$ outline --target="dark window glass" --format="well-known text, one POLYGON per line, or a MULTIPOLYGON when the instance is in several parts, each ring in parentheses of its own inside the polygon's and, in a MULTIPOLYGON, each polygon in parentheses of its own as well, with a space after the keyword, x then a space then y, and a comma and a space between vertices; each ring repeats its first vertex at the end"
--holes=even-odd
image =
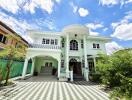
POLYGON ((93 71, 94 69, 94 63, 93 62, 89 62, 89 71, 93 71))
POLYGON ((46 44, 49 44, 49 39, 46 39, 46 44))
POLYGON ((62 47, 64 47, 64 42, 62 42, 62 47))
POLYGON ((61 67, 64 68, 64 60, 61 60, 61 67))
POLYGON ((97 48, 100 48, 100 46, 101 45, 97 44, 97 48))
POLYGON ((78 42, 75 40, 71 40, 70 43, 70 50, 78 50, 78 42))
POLYGON ((3 41, 4 45, 6 42, 6 37, 4 36, 3 41))
POLYGON ((56 38, 55 40, 55 45, 59 44, 58 43, 58 40, 56 38))
POLYGON ((85 47, 83 45, 83 40, 81 40, 81 48, 85 47))
POLYGON ((96 48, 96 44, 94 42, 93 44, 93 48, 96 48))
POLYGON ((54 44, 54 40, 52 38, 51 40, 51 44, 54 44))
POLYGON ((0 34, 0 41, 1 43, 3 39, 3 35, 1 34, 0 34))
POLYGON ((46 44, 46 39, 43 39, 42 42, 42 44, 46 44))

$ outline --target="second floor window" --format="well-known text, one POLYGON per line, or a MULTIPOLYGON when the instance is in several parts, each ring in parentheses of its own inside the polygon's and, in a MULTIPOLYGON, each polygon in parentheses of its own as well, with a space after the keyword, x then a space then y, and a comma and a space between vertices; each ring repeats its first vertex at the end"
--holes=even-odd
POLYGON ((42 44, 46 44, 46 39, 43 39, 42 42, 42 44))
POLYGON ((4 43, 5 44, 7 40, 6 36, 5 36, 1 34, 0 35, 0 42, 4 43))
POLYGON ((70 50, 78 50, 78 42, 75 40, 71 40, 70 43, 70 50))
POLYGON ((51 40, 51 44, 54 44, 54 40, 52 38, 51 40))
POLYGON ((83 45, 83 40, 81 40, 81 48, 85 47, 83 45))
POLYGON ((98 44, 93 43, 93 48, 100 48, 100 45, 98 44))
POLYGON ((46 44, 49 44, 49 39, 46 39, 46 44))

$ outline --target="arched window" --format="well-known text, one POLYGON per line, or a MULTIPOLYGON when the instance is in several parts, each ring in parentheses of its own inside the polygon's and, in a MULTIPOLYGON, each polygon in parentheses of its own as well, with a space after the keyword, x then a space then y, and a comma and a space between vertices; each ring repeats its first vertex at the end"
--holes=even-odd
POLYGON ((70 43, 70 50, 78 50, 78 42, 75 40, 71 40, 70 43))

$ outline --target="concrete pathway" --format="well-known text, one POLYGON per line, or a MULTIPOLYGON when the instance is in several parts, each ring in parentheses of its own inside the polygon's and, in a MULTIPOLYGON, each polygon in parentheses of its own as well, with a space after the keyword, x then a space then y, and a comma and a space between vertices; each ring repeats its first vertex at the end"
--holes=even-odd
POLYGON ((43 77, 34 77, 29 79, 21 81, 16 81, 17 85, 17 86, 10 88, 1 90, 0 93, 0 100, 109 100, 108 95, 106 93, 99 89, 99 86, 93 83, 84 81, 70 82, 61 82, 57 81, 54 77, 55 80, 51 81, 52 80, 48 78, 46 78, 50 80, 43 80, 43 77))

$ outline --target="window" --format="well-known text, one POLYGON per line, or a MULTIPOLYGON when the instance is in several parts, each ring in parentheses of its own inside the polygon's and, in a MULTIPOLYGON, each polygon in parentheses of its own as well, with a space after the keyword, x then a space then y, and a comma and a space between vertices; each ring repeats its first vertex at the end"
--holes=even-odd
POLYGON ((64 68, 64 60, 61 60, 61 67, 64 68))
POLYGON ((70 50, 78 50, 78 42, 75 40, 71 40, 70 43, 70 50))
POLYGON ((94 42, 93 44, 93 48, 96 48, 96 44, 94 42))
POLYGON ((49 44, 49 39, 46 39, 46 44, 49 44))
POLYGON ((46 39, 43 39, 42 42, 42 44, 46 44, 46 39))
POLYGON ((100 46, 101 45, 97 44, 97 48, 100 48, 100 46))
POLYGON ((81 40, 81 48, 85 47, 83 45, 83 40, 81 40))
POLYGON ((98 44, 93 43, 93 48, 100 48, 100 45, 98 44))
POLYGON ((3 39, 3 36, 4 35, 0 34, 0 43, 3 39))
POLYGON ((54 44, 54 40, 52 38, 51 40, 51 44, 54 44))
POLYGON ((65 43, 64 38, 62 38, 62 49, 64 47, 65 43))
POLYGON ((94 62, 90 62, 88 63, 89 65, 89 71, 94 71, 94 62))
POLYGON ((59 44, 58 43, 58 40, 56 38, 55 40, 55 45, 59 44))
POLYGON ((6 36, 5 36, 1 34, 0 35, 0 42, 1 42, 5 44, 7 39, 6 36))

